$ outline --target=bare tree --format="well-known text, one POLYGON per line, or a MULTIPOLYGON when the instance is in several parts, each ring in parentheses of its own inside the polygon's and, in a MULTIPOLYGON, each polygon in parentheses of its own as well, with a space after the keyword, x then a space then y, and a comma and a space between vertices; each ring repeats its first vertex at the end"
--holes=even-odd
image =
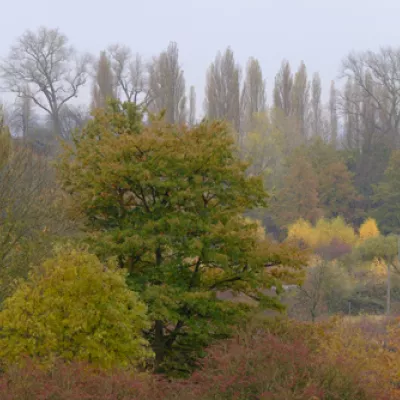
POLYGON ((299 304, 306 308, 307 311, 310 315, 312 322, 314 322, 319 314, 319 310, 321 306, 324 299, 326 282, 328 278, 328 265, 326 261, 321 261, 318 265, 309 268, 307 276, 304 284, 300 287, 298 295, 299 304))
POLYGON ((76 227, 74 217, 70 220, 66 206, 68 199, 64 197, 57 187, 54 173, 50 160, 46 155, 37 153, 26 140, 15 139, 8 158, 0 169, 0 301, 7 295, 11 287, 10 283, 17 277, 26 277, 31 263, 41 262, 50 252, 55 238, 72 233, 76 227))
POLYGON ((189 121, 188 119, 189 126, 194 126, 196 122, 196 96, 195 87, 193 86, 190 87, 189 104, 189 121))
POLYGON ((244 130, 249 131, 252 127, 253 117, 257 114, 266 110, 266 83, 263 78, 262 69, 257 59, 250 58, 247 64, 245 81, 241 98, 242 103, 241 108, 244 114, 244 130))
POLYGON ((62 108, 60 114, 60 118, 62 129, 64 133, 64 137, 67 139, 71 139, 72 134, 77 130, 81 130, 86 123, 87 123, 90 118, 89 111, 86 106, 75 106, 69 105, 62 108))
POLYGON ((274 107, 283 110, 286 117, 292 115, 293 108, 292 103, 293 78, 290 65, 288 61, 284 60, 282 63, 280 70, 275 78, 274 97, 274 107))
POLYGON ((323 130, 322 106, 321 95, 322 90, 321 85, 321 81, 320 77, 318 73, 314 73, 311 86, 311 132, 314 137, 319 136, 324 137, 323 130))
POLYGON ((115 98, 115 79, 112 72, 111 63, 105 51, 102 51, 98 60, 95 66, 95 72, 92 95, 92 108, 102 108, 106 106, 106 103, 109 98, 115 98))
POLYGON ((14 103, 10 110, 8 125, 13 133, 17 136, 21 136, 26 139, 28 139, 32 133, 36 126, 37 118, 34 108, 34 104, 32 100, 29 95, 30 90, 28 86, 26 88, 26 92, 23 92, 20 96, 16 98, 14 103))
MULTIPOLYGON (((37 121, 33 127, 28 138, 29 143, 33 144, 36 149, 50 156, 55 157, 57 153, 61 148, 60 144, 52 129, 52 119, 49 117, 37 121)), ((60 111, 59 118, 64 140, 71 141, 74 134, 78 131, 78 133, 89 120, 90 118, 90 109, 85 105, 74 105, 70 104, 64 106, 60 111)))
POLYGON ((184 73, 179 63, 179 51, 176 43, 171 42, 166 51, 162 52, 158 57, 154 58, 153 62, 149 65, 149 83, 150 95, 152 100, 149 109, 153 112, 158 113, 165 109, 165 115, 167 123, 184 123, 187 117, 184 73))
POLYGON ((354 107, 358 107, 358 103, 354 101, 354 87, 352 79, 348 78, 344 88, 338 100, 338 105, 341 112, 344 124, 344 129, 343 146, 348 149, 354 149, 359 147, 356 144, 356 136, 359 132, 356 132, 356 120, 359 118, 354 107))
POLYGON ((237 132, 241 133, 240 118, 240 68, 235 61, 233 51, 228 47, 224 54, 218 53, 215 60, 210 66, 207 72, 205 95, 205 111, 208 118, 213 119, 223 119, 229 121, 237 132))
POLYGON ((358 152, 355 176, 355 182, 360 192, 364 196, 366 208, 373 206, 371 195, 374 193, 374 185, 381 181, 387 165, 387 154, 394 148, 400 146, 400 49, 384 48, 377 52, 351 53, 343 62, 343 75, 348 81, 341 99, 342 112, 347 123, 345 135, 347 146, 358 152))
POLYGON ((117 89, 119 90, 118 97, 124 96, 126 101, 135 103, 147 105, 150 100, 148 86, 148 79, 146 67, 143 62, 142 58, 139 54, 133 55, 131 50, 127 47, 116 44, 109 47, 108 52, 111 62, 112 70, 116 81, 117 89))
POLYGON ((60 120, 60 111, 67 102, 78 95, 79 90, 86 82, 89 57, 85 56, 78 58, 73 48, 68 45, 68 39, 56 29, 49 29, 42 27, 36 32, 26 31, 12 48, 8 57, 0 66, 5 85, 5 89, 23 97, 31 99, 33 103, 51 116, 54 131, 57 135, 62 137, 62 132, 60 120))
MULTIPOLYGON (((379 141, 383 142, 390 147, 399 143, 400 137, 399 133, 400 115, 400 48, 383 48, 378 52, 350 53, 342 64, 342 76, 352 80, 353 84, 358 88, 357 94, 353 92, 353 96, 345 99, 349 107, 351 105, 353 109, 352 113, 361 118, 363 124, 373 125, 373 131, 379 135, 379 141), (365 114, 365 108, 360 105, 368 101, 368 107, 370 111, 368 114, 369 122, 365 121, 367 114, 365 114)), ((370 137, 362 139, 373 145, 373 139, 370 137)), ((369 129, 368 136, 372 135, 371 129, 369 129)))

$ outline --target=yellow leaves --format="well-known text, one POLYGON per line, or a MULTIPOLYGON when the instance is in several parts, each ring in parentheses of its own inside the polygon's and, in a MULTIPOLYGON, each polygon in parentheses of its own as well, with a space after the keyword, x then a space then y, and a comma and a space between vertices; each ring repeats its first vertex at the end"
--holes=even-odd
POLYGON ((398 391, 393 384, 399 381, 400 373, 400 359, 399 357, 400 345, 399 339, 400 335, 400 330, 397 322, 384 316, 360 316, 346 318, 336 317, 330 324, 325 326, 326 332, 325 338, 319 342, 320 351, 328 361, 332 361, 345 358, 349 368, 365 372, 369 377, 368 381, 372 382, 375 380, 386 386, 384 389, 391 390, 398 395, 398 391))
POLYGON ((255 229, 255 236, 258 241, 262 241, 265 240, 266 236, 265 234, 265 230, 260 221, 258 220, 253 219, 249 217, 244 218, 245 225, 254 225, 255 229))
POLYGON ((329 245, 335 239, 345 244, 354 245, 357 240, 354 230, 351 226, 347 225, 341 217, 330 220, 320 219, 314 227, 308 222, 302 219, 289 226, 288 231, 288 238, 294 240, 302 242, 309 247, 314 249, 323 246, 329 245))
POLYGON ((373 270, 372 272, 376 275, 382 277, 387 277, 387 267, 386 263, 382 260, 377 258, 378 259, 374 259, 372 264, 373 268, 373 270))
POLYGON ((372 218, 368 218, 360 227, 359 232, 360 239, 363 241, 367 239, 379 236, 380 234, 376 221, 372 218))
POLYGON ((313 227, 310 222, 303 219, 301 219, 289 226, 288 231, 288 239, 298 241, 302 241, 310 247, 315 247, 317 243, 318 239, 316 235, 314 234, 313 227))
POLYGON ((116 269, 114 263, 109 263, 106 269, 96 257, 84 250, 79 251, 68 248, 58 249, 54 258, 46 261, 40 268, 36 268, 30 275, 29 280, 20 284, 13 295, 6 300, 3 309, 0 313, 0 324, 2 328, 0 335, 0 357, 11 362, 20 362, 23 356, 40 357, 43 363, 50 362, 57 357, 67 360, 80 360, 88 361, 105 368, 128 365, 133 361, 140 362, 151 355, 147 347, 147 343, 142 337, 141 332, 148 327, 145 305, 139 301, 135 293, 126 286, 124 272, 116 269))
POLYGON ((209 287, 213 285, 214 283, 219 281, 223 279, 226 275, 223 269, 221 268, 203 268, 202 275, 201 274, 202 285, 205 287, 209 287))

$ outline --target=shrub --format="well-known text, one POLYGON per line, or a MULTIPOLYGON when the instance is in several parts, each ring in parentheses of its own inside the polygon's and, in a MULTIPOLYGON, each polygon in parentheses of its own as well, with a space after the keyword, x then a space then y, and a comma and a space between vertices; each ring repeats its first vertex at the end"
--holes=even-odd
POLYGON ((74 362, 67 364, 60 361, 55 362, 51 371, 46 371, 28 359, 23 367, 15 367, 8 370, 7 374, 0 378, 1 400, 26 400, 30 399, 57 400, 85 400, 146 399, 162 400, 161 396, 155 395, 151 386, 151 381, 144 376, 138 376, 126 371, 120 370, 106 371, 91 368, 87 364, 74 362))
POLYGON ((42 266, 33 270, 28 280, 20 283, 14 294, 5 301, 4 308, 0 313, 0 357, 7 362, 20 362, 25 355, 39 359, 46 364, 56 357, 66 360, 83 360, 106 368, 116 365, 126 365, 142 361, 152 354, 146 349, 147 342, 141 337, 142 330, 148 327, 145 305, 138 300, 137 295, 126 286, 124 270, 119 270, 110 262, 105 266, 93 255, 84 250, 74 250, 70 248, 64 248, 56 251, 55 257, 44 262, 42 266))
MULTIPOLYGON (((23 368, 12 369, 0 379, 0 390, 4 400, 22 400, 34 398, 50 400, 112 400, 116 399, 133 400, 233 400, 261 399, 266 400, 308 400, 312 399, 329 400, 381 400, 398 398, 394 391, 391 396, 387 389, 387 382, 382 381, 384 375, 373 372, 370 376, 357 357, 356 365, 351 360, 337 335, 337 320, 327 324, 303 324, 286 320, 277 319, 264 326, 257 324, 229 340, 222 341, 208 349, 208 355, 203 361, 201 369, 185 380, 169 380, 158 377, 133 374, 129 371, 117 370, 106 372, 89 368, 84 364, 76 363, 72 364, 56 363, 51 373, 42 370, 29 363, 23 368), (335 352, 329 352, 321 345, 327 336, 335 338, 332 348, 335 352)), ((362 357, 367 353, 361 352, 362 357)))

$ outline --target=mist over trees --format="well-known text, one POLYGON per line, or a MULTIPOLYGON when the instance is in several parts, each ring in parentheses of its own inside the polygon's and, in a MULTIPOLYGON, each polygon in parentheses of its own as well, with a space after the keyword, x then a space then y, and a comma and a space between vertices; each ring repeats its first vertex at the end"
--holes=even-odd
MULTIPOLYGON (((232 48, 221 49, 204 73, 206 79, 203 93, 186 81, 177 43, 172 42, 156 56, 147 60, 123 44, 111 45, 96 55, 81 54, 71 46, 66 36, 58 30, 43 27, 35 31, 25 31, 3 59, 0 67, 3 90, 14 93, 16 97, 14 104, 4 104, 3 114, 12 135, 29 139, 43 147, 55 142, 57 137, 69 140, 74 131, 83 127, 93 110, 105 107, 109 99, 126 100, 147 108, 152 113, 164 112, 166 122, 194 126, 202 117, 212 120, 226 119, 235 134, 241 157, 250 162, 249 174, 262 174, 266 187, 273 195, 270 209, 263 212, 263 218, 269 232, 279 236, 298 213, 303 200, 311 207, 307 214, 310 221, 317 215, 334 216, 340 213, 351 223, 358 223, 368 214, 374 215, 385 225, 389 219, 381 209, 383 202, 378 187, 383 188, 391 153, 400 146, 400 82, 400 49, 384 48, 376 52, 365 51, 349 53, 338 67, 342 78, 336 81, 322 82, 318 71, 309 71, 305 60, 296 66, 284 59, 273 83, 265 81, 263 67, 256 58, 250 57, 244 66, 238 65, 232 48), (90 101, 83 100, 84 89, 90 87, 90 101), (203 99, 203 109, 199 108, 199 94, 203 99), (324 159, 324 153, 329 154, 329 166, 324 159), (327 181, 333 185, 329 193, 327 181), (289 205, 293 196, 293 208, 289 205)), ((392 229, 382 226, 383 231, 387 233, 392 229)))

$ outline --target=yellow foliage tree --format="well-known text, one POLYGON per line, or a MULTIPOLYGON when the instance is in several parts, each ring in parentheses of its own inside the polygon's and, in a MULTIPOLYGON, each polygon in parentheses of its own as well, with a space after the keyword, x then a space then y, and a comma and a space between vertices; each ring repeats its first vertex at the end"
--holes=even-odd
POLYGON ((309 247, 313 249, 331 244, 334 239, 338 240, 343 243, 350 245, 355 245, 357 238, 353 228, 345 223, 345 221, 340 217, 331 220, 323 219, 318 220, 318 221, 314 227, 308 222, 301 219, 288 227, 288 239, 292 240, 301 241, 309 247))
POLYGON ((363 241, 370 238, 376 237, 380 235, 380 232, 376 222, 374 218, 369 218, 360 226, 359 233, 360 239, 363 241))
POLYGON ((314 228, 310 222, 303 219, 299 219, 299 220, 292 224, 288 228, 288 239, 302 242, 308 246, 312 248, 317 245, 317 238, 314 232, 314 228))
POLYGON ((147 342, 142 336, 142 330, 149 327, 146 313, 148 308, 139 301, 137 295, 126 286, 124 270, 118 270, 112 262, 104 266, 97 257, 84 250, 79 251, 68 248, 58 249, 54 258, 44 262, 42 266, 33 270, 28 280, 20 283, 13 295, 6 300, 3 309, 0 313, 0 358, 8 362, 20 362, 24 356, 29 356, 38 360, 45 365, 51 364, 55 359, 85 361, 104 368, 131 365, 143 361, 152 355, 147 346, 147 342))

